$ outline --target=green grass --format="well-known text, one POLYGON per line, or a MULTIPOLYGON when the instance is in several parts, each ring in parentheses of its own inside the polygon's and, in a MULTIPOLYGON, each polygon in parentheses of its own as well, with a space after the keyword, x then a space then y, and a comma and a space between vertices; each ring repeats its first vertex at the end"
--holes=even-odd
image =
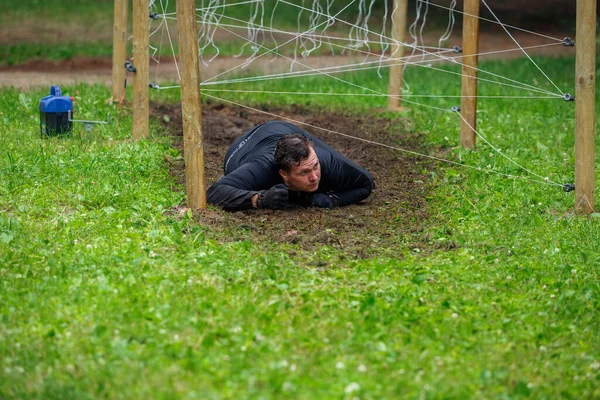
MULTIPOLYGON (((169 152, 169 138, 158 124, 153 123, 149 140, 131 141, 131 112, 103 103, 110 95, 108 88, 82 85, 62 88, 64 93, 79 93, 79 117, 102 121, 110 111, 119 123, 84 132, 80 126, 67 138, 40 138, 37 102, 47 90, 22 93, 12 89, 0 90, 0 247, 0 399, 265 398, 549 398, 600 398, 600 283, 599 219, 573 216, 574 197, 559 188, 443 164, 427 172, 434 189, 430 194, 431 217, 423 236, 430 241, 431 249, 397 248, 397 255, 361 260, 348 259, 341 248, 322 246, 315 255, 296 249, 295 257, 272 243, 222 242, 186 214, 173 213, 186 194, 169 175, 163 156, 169 152), (317 257, 325 262, 325 268, 311 267, 307 261, 317 257), (443 242, 457 243, 454 250, 434 250, 443 242)), ((573 104, 557 100, 481 100, 479 129, 507 154, 529 168, 558 182, 573 181, 573 104)), ((422 133, 429 150, 449 148, 446 157, 472 165, 527 177, 480 142, 475 152, 456 148, 459 121, 456 114, 415 107, 406 112, 413 131, 422 133)), ((366 112, 386 107, 383 98, 218 94, 224 97, 261 106, 296 104, 366 112)), ((456 93, 458 82, 426 70, 408 70, 411 93, 456 93)), ((339 83, 315 78, 244 86, 249 89, 352 91, 339 83)), ((572 92, 572 59, 538 60, 562 88, 572 92)), ((523 61, 484 64, 484 68, 531 82, 540 75, 523 61)), ((356 73, 344 78, 385 91, 387 80, 372 73, 356 73)), ((177 101, 176 91, 152 92, 159 101, 177 101)), ((418 100, 445 109, 456 103, 439 99, 418 100)), ((496 94, 494 87, 482 85, 480 94, 496 94)))
POLYGON ((0 49, 0 59, 2 59, 4 65, 15 65, 22 64, 28 61, 37 60, 44 60, 55 61, 70 60, 76 57, 85 57, 89 58, 98 57, 112 57, 112 46, 105 43, 77 43, 61 44, 53 46, 49 46, 36 43, 23 43, 21 44, 6 46, 0 49))

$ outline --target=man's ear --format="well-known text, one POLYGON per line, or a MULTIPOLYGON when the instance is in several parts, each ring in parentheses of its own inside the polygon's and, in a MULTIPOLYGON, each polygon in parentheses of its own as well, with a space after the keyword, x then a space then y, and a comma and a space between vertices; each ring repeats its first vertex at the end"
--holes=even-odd
POLYGON ((280 175, 284 180, 284 181, 288 179, 288 173, 282 169, 279 169, 279 173, 280 175))

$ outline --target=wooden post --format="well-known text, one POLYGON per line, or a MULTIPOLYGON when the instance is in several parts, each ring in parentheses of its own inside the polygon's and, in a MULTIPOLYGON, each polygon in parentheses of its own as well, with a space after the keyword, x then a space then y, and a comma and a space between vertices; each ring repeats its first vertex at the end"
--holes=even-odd
POLYGON ((176 6, 181 78, 181 96, 183 127, 185 171, 188 207, 193 209, 206 208, 203 140, 202 136, 199 61, 197 38, 198 38, 196 17, 195 0, 177 0, 176 6))
POLYGON ((124 84, 126 72, 124 65, 127 55, 127 39, 128 17, 128 0, 114 0, 114 18, 113 41, 112 76, 112 102, 119 102, 124 97, 125 91, 124 84))
MULTIPOLYGON (((394 0, 394 10, 392 14, 392 38, 394 41, 392 45, 392 57, 395 59, 403 59, 405 51, 404 42, 406 33, 407 9, 408 0, 394 0)), ((401 100, 404 65, 393 65, 390 68, 390 72, 388 93, 390 97, 388 97, 388 108, 392 110, 397 110, 401 108, 401 100)), ((390 61, 395 64, 399 61, 390 61)))
POLYGON ((575 99, 576 103, 575 162, 575 207, 577 213, 588 214, 594 212, 594 161, 595 151, 594 147, 595 125, 595 87, 596 57, 596 0, 577 0, 577 12, 576 60, 576 92, 575 99))
POLYGON ((136 69, 134 77, 133 94, 133 135, 135 139, 144 138, 148 136, 149 126, 149 0, 133 0, 133 64, 136 69))
POLYGON ((461 121, 460 140, 460 144, 466 148, 473 148, 475 145, 475 138, 477 102, 477 76, 479 40, 479 22, 480 0, 464 0, 463 30, 463 52, 462 85, 461 112, 462 117, 461 121))

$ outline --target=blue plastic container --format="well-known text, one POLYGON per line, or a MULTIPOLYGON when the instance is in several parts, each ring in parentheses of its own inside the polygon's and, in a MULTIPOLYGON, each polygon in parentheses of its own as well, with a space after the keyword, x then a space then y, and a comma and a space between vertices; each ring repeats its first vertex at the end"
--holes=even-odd
POLYGON ((69 117, 69 112, 73 112, 73 106, 72 99, 68 96, 62 96, 61 90, 59 86, 51 86, 50 95, 43 98, 39 103, 40 117, 40 131, 42 135, 53 136, 69 133, 72 129, 72 123, 69 117))

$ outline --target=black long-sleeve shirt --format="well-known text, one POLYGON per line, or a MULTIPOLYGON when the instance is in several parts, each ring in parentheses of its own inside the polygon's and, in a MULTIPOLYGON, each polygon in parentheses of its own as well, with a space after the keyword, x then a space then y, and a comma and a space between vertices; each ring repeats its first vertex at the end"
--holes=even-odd
POLYGON ((356 203, 368 197, 373 187, 373 179, 367 171, 339 153, 317 138, 290 123, 281 121, 271 121, 252 128, 234 141, 226 153, 224 164, 225 175, 207 190, 207 202, 229 210, 239 210, 252 208, 251 198, 261 190, 267 190, 283 181, 275 164, 274 159, 276 144, 280 137, 287 134, 299 134, 311 140, 321 166, 321 179, 317 191, 312 193, 289 191, 289 202, 304 206, 310 206, 314 193, 327 193, 336 196, 338 207, 356 203))

